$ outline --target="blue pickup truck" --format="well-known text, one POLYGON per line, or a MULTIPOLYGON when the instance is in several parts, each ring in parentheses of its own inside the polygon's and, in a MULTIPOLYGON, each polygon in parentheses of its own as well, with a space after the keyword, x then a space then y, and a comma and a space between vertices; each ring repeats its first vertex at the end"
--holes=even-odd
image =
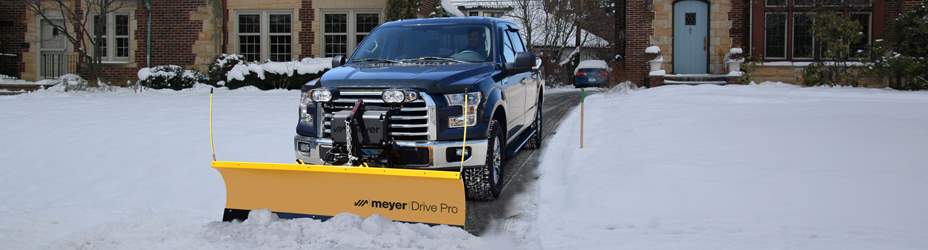
POLYGON ((544 85, 535 66, 536 58, 529 52, 516 24, 502 19, 477 17, 403 20, 385 23, 370 33, 350 56, 333 58, 333 69, 303 87, 294 145, 297 161, 305 164, 360 165, 380 167, 462 171, 467 198, 477 200, 493 200, 499 196, 506 159, 518 153, 523 148, 538 149, 542 142, 542 109, 544 85))

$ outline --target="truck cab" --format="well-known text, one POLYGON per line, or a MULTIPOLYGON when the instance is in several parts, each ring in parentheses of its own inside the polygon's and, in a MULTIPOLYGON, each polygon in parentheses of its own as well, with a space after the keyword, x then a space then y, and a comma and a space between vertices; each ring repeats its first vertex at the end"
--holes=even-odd
POLYGON ((333 69, 303 86, 294 143, 297 161, 305 164, 362 165, 377 167, 431 169, 462 172, 468 199, 493 200, 500 194, 505 160, 525 148, 541 148, 541 109, 544 85, 535 66, 536 58, 529 52, 516 24, 498 18, 468 17, 405 20, 385 23, 370 33, 349 57, 333 57, 333 69))

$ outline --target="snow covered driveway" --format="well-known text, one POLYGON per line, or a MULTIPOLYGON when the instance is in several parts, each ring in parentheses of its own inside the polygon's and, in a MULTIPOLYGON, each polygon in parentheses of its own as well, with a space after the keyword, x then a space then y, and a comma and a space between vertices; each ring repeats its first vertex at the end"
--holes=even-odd
POLYGON ((846 88, 800 88, 792 85, 764 84, 745 86, 667 86, 622 94, 614 93, 591 96, 587 101, 585 149, 578 149, 578 112, 570 114, 546 148, 539 171, 537 202, 538 211, 536 228, 543 247, 551 249, 928 249, 928 129, 928 93, 846 88))

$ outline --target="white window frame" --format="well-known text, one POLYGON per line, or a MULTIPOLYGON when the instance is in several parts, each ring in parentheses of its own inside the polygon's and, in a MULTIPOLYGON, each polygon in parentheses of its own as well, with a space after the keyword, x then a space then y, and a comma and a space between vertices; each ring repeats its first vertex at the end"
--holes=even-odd
POLYGON ((320 24, 322 31, 322 35, 319 43, 321 47, 320 51, 322 56, 328 55, 325 38, 326 35, 343 35, 347 36, 345 57, 349 57, 353 53, 359 41, 357 41, 357 35, 368 35, 370 32, 363 32, 359 33, 356 29, 357 17, 358 14, 378 14, 378 26, 384 23, 384 15, 382 9, 325 9, 321 11, 320 20, 320 24), (345 33, 335 33, 327 31, 325 27, 325 19, 327 14, 341 14, 346 15, 347 20, 345 33))
POLYGON ((290 55, 291 61, 293 61, 295 57, 293 51, 297 44, 294 40, 294 21, 296 17, 292 9, 282 9, 272 10, 235 10, 233 15, 234 19, 234 30, 233 49, 237 53, 241 53, 240 42, 240 36, 245 35, 259 35, 260 46, 259 51, 259 60, 261 63, 270 59, 270 52, 271 48, 270 43, 270 36, 275 35, 289 35, 291 44, 290 55), (291 20, 289 33, 270 33, 270 15, 290 15, 291 20), (259 33, 240 33, 239 28, 239 17, 242 15, 259 15, 259 33))
POLYGON ((814 30, 812 36, 812 53, 811 57, 796 57, 795 53, 796 49, 796 45, 795 41, 796 37, 795 32, 796 29, 795 24, 796 24, 795 19, 798 16, 803 16, 801 15, 809 16, 812 20, 812 26, 814 27, 816 21, 815 18, 815 13, 811 12, 793 12, 790 20, 789 21, 790 38, 792 38, 790 41, 792 47, 788 48, 789 51, 792 56, 793 60, 814 60, 817 48, 816 44, 816 40, 814 30))
MULTIPOLYGON (((106 42, 106 50, 101 57, 102 63, 108 63, 121 64, 130 62, 130 58, 133 53, 132 49, 132 45, 134 30, 132 26, 133 18, 129 11, 118 11, 109 13, 105 16, 106 28, 103 38, 106 42), (116 15, 124 15, 128 17, 127 21, 128 35, 116 36, 116 15), (117 38, 127 38, 129 42, 128 47, 128 52, 127 56, 121 57, 117 56, 117 38)), ((94 20, 99 14, 93 13, 95 14, 90 15, 91 20, 90 23, 90 32, 94 32, 96 23, 94 20)), ((96 51, 92 49, 90 53, 95 53, 96 51)), ((95 37, 95 34, 91 34, 91 37, 95 37)))
POLYGON ((789 48, 788 44, 790 39, 786 36, 789 29, 790 22, 790 16, 788 12, 767 12, 764 16, 764 52, 763 57, 764 55, 764 60, 786 60, 789 52, 789 48), (786 29, 783 34, 784 35, 783 44, 783 57, 772 57, 767 54, 767 48, 769 41, 766 30, 767 28, 766 21, 769 15, 784 15, 786 23, 784 25, 786 29))
POLYGON ((292 11, 288 12, 279 12, 271 11, 266 13, 266 19, 267 21, 265 26, 266 28, 267 50, 266 48, 267 57, 262 60, 269 60, 271 57, 271 53, 272 45, 270 38, 272 36, 290 36, 290 48, 289 55, 290 61, 294 61, 294 56, 293 49, 296 44, 294 42, 294 23, 295 17, 292 13, 292 11), (290 28, 289 32, 283 33, 282 32, 272 33, 270 31, 270 15, 290 15, 290 28))

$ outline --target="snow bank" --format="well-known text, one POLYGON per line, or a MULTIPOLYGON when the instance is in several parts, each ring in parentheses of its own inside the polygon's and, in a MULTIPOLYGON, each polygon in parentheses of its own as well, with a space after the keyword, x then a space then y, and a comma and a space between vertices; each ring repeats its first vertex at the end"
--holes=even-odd
POLYGON ((279 75, 293 76, 294 73, 302 75, 316 73, 332 67, 331 62, 331 58, 306 58, 298 62, 294 61, 286 62, 269 62, 261 64, 247 63, 241 63, 236 65, 227 73, 226 78, 227 81, 235 80, 244 81, 246 75, 254 74, 260 79, 265 79, 265 73, 269 73, 279 75))
POLYGON ((545 149, 540 168, 537 226, 544 249, 928 249, 928 204, 923 191, 928 188, 928 128, 928 109, 911 108, 928 106, 928 93, 851 88, 802 88, 786 84, 762 84, 745 86, 666 86, 622 94, 612 93, 590 96, 586 101, 585 148, 579 150, 578 111, 568 115, 545 149))
MULTIPOLYGON (((47 91, 0 97, 0 139, 0 160, 3 170, 0 175, 0 241, 3 249, 264 249, 273 248, 296 249, 414 248, 431 249, 478 248, 481 241, 458 228, 397 223, 374 217, 365 219, 345 214, 327 222, 311 220, 276 220, 269 216, 256 216, 261 219, 246 223, 220 223, 225 200, 225 188, 220 174, 210 167, 210 148, 208 140, 208 87, 199 85, 183 91, 157 90, 135 93, 130 90, 101 93, 75 92, 61 93, 47 91)), ((293 111, 300 98, 300 91, 260 91, 250 87, 233 90, 216 89, 214 119, 217 157, 222 160, 293 162, 293 126, 296 121, 293 111)))

